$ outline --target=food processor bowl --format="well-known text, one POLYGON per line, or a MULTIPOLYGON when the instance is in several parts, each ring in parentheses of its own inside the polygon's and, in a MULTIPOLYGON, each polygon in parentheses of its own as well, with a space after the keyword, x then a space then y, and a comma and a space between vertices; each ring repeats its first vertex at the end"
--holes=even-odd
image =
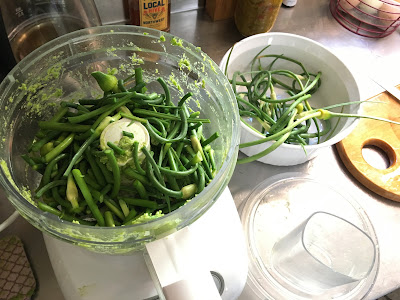
POLYGON ((170 34, 152 29, 123 25, 116 25, 84 29, 60 37, 35 50, 20 62, 6 77, 0 86, 0 117, 1 123, 0 158, 1 162, 0 180, 9 199, 24 218, 37 228, 61 240, 78 245, 99 253, 123 254, 142 249, 146 243, 166 236, 192 223, 205 213, 216 201, 229 182, 236 163, 240 132, 238 109, 230 84, 218 67, 200 48, 170 34), (213 144, 218 172, 210 184, 198 195, 182 207, 157 219, 145 223, 127 226, 111 227, 93 227, 65 221, 52 214, 43 212, 36 206, 33 192, 38 186, 41 175, 29 168, 21 157, 26 152, 38 129, 38 121, 47 120, 54 114, 58 102, 100 96, 102 92, 90 74, 94 71, 118 70, 118 78, 125 78, 132 74, 135 67, 141 67, 148 89, 162 93, 162 87, 155 81, 160 76, 170 85, 173 102, 177 103, 183 95, 190 91, 195 95, 187 103, 188 107, 201 112, 200 118, 208 118, 212 122, 203 128, 205 136, 209 136, 218 130, 220 136, 213 144))

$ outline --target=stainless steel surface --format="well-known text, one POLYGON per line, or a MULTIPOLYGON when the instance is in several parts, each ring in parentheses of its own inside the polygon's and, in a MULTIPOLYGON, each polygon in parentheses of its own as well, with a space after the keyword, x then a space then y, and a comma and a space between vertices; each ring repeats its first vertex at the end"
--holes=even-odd
POLYGON ((204 7, 205 3, 205 0, 170 0, 171 2, 171 14, 188 11, 191 10, 196 10, 196 9, 204 7))
POLYGON ((128 9, 128 0, 119 0, 115 1, 103 0, 95 0, 96 5, 103 25, 112 24, 121 24, 127 22, 129 18, 128 9))
MULTIPOLYGON (((383 198, 372 193, 356 181, 343 166, 333 146, 324 150, 318 157, 307 163, 292 167, 282 167, 270 166, 257 162, 237 166, 229 186, 238 207, 244 201, 251 190, 264 179, 281 172, 301 172, 316 177, 320 180, 333 183, 354 196, 365 210, 374 226, 379 241, 381 253, 379 270, 376 283, 366 299, 376 299, 400 287, 400 261, 397 256, 400 243, 396 237, 400 234, 400 204, 383 198)), ((394 70, 400 70, 400 31, 398 30, 388 37, 381 39, 364 38, 348 31, 335 21, 330 13, 327 0, 302 0, 294 8, 282 8, 272 31, 279 31, 293 33, 312 38, 329 48, 343 60, 355 74, 360 90, 362 98, 366 99, 382 92, 382 88, 372 82, 368 76, 372 64, 376 64, 389 66, 385 71, 390 74, 388 84, 393 86, 400 83, 400 77, 394 70)), ((170 32, 201 47, 217 64, 232 44, 242 39, 232 20, 212 22, 204 10, 201 9, 172 14, 170 32)), ((41 233, 19 217, 16 222, 0 234, 0 238, 12 234, 18 235, 24 243, 38 283, 38 288, 35 300, 62 300, 63 298, 56 282, 47 254, 41 233)), ((13 212, 11 206, 6 200, 4 192, 0 192, 0 222, 13 212)), ((244 295, 241 299, 249 299, 244 295)))

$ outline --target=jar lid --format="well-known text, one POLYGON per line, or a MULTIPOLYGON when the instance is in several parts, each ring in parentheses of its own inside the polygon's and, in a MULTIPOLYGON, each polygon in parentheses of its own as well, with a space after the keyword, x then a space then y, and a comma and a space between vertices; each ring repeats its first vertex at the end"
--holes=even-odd
POLYGON ((239 209, 246 239, 249 258, 249 275, 247 283, 253 294, 257 295, 259 299, 308 299, 322 296, 326 299, 361 299, 370 291, 376 279, 379 263, 379 250, 377 238, 372 224, 362 207, 355 201, 347 191, 343 192, 336 185, 335 187, 299 173, 283 173, 269 178, 257 186, 243 203, 239 209), (344 285, 328 290, 322 295, 313 295, 299 289, 282 279, 271 265, 271 251, 275 243, 314 213, 322 211, 333 214, 346 220, 365 232, 372 240, 376 248, 376 258, 371 271, 367 277, 360 281, 344 285))

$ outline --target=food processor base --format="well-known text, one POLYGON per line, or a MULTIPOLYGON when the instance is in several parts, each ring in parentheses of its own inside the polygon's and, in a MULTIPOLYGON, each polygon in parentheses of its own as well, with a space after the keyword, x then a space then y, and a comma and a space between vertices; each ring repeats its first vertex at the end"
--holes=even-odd
MULTIPOLYGON (((81 247, 69 244, 44 234, 44 238, 51 262, 60 287, 66 300, 127 299, 131 300, 156 299, 157 292, 146 265, 143 250, 127 255, 108 255, 91 252, 81 247)), ((199 257, 211 272, 224 300, 238 299, 246 283, 248 267, 247 255, 243 230, 235 204, 228 188, 226 188, 213 206, 202 216, 189 227, 194 238, 190 240, 196 244, 203 256, 199 257)))

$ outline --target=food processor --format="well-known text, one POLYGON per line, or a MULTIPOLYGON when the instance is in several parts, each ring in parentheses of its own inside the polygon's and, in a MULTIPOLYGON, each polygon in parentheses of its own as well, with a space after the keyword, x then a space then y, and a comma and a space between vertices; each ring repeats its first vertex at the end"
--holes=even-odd
POLYGON ((244 236, 239 216, 227 185, 235 167, 238 149, 240 130, 237 105, 228 81, 215 63, 200 49, 175 36, 159 31, 134 26, 118 25, 84 29, 60 37, 35 50, 20 62, 6 77, 0 86, 0 119, 2 123, 0 130, 0 180, 9 199, 22 216, 34 226, 44 232, 44 239, 57 280, 66 299, 235 299, 239 297, 247 279, 247 254, 244 236), (161 89, 155 82, 158 77, 163 78, 170 84, 172 99, 180 99, 188 90, 193 93, 193 100, 187 102, 188 107, 201 112, 201 116, 210 119, 210 124, 203 129, 206 136, 218 131, 220 136, 213 146, 218 172, 209 185, 199 194, 177 210, 151 221, 134 225, 114 227, 92 227, 62 220, 37 208, 32 195, 40 180, 40 174, 28 168, 22 158, 38 129, 37 121, 49 119, 55 111, 57 102, 100 96, 101 92, 90 74, 95 71, 117 70, 121 78, 128 76, 139 66, 143 69, 143 76, 150 90, 161 89))

